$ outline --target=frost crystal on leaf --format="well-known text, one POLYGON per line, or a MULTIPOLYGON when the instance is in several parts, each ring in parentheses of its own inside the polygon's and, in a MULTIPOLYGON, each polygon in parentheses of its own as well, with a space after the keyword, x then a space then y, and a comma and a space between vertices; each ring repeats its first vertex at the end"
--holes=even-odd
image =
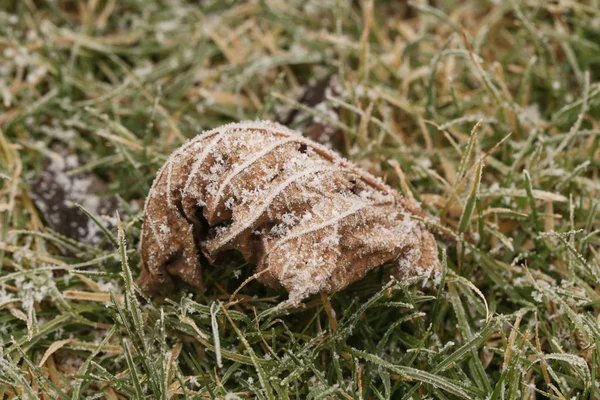
POLYGON ((263 121, 229 124, 201 134, 173 153, 159 172, 146 201, 142 244, 143 270, 138 282, 147 293, 165 293, 174 288, 174 276, 190 284, 202 287, 201 270, 201 252, 211 263, 225 250, 237 250, 261 272, 259 280, 272 288, 285 287, 293 304, 312 294, 338 290, 361 278, 369 271, 385 263, 396 263, 395 275, 399 278, 426 276, 439 270, 437 243, 423 223, 409 217, 422 214, 416 205, 408 201, 378 179, 322 146, 279 124, 263 121))

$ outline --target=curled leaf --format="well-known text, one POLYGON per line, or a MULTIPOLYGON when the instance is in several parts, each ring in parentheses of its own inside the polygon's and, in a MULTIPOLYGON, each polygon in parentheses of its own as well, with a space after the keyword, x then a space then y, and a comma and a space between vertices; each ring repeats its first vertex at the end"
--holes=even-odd
POLYGON ((396 263, 395 274, 398 278, 429 275, 439 270, 437 243, 422 221, 410 217, 423 215, 418 208, 382 182, 324 147, 278 124, 267 122, 244 122, 222 126, 200 135, 174 152, 159 172, 147 199, 142 240, 143 270, 138 282, 147 293, 164 293, 173 289, 176 277, 192 285, 202 287, 201 271, 215 261, 219 255, 229 250, 239 251, 247 261, 256 265, 260 275, 258 279, 266 285, 276 288, 284 287, 289 293, 291 302, 296 303, 313 293, 336 291, 363 277, 367 272, 385 263, 396 263))

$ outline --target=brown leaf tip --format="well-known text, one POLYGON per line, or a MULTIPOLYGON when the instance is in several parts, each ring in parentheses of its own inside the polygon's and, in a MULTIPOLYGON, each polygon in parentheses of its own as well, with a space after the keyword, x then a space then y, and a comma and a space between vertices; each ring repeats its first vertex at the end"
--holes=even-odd
POLYGON ((174 288, 176 277, 191 285, 202 287, 201 269, 211 264, 219 254, 227 250, 237 250, 262 273, 258 279, 270 287, 283 287, 289 292, 291 303, 297 303, 313 293, 336 291, 363 277, 367 272, 385 263, 396 263, 395 275, 399 278, 430 275, 439 270, 437 242, 424 224, 410 216, 421 214, 418 208, 382 182, 326 148, 281 125, 265 121, 253 121, 225 125, 199 135, 173 153, 159 172, 146 201, 142 242, 143 271, 137 283, 148 293, 166 293, 174 288))

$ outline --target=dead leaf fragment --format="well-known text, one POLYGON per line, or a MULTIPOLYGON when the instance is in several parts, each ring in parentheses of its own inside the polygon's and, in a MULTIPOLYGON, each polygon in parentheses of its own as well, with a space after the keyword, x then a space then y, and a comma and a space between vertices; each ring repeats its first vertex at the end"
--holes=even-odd
MULTIPOLYGON (((78 156, 70 153, 63 147, 54 147, 55 158, 49 158, 46 163, 38 178, 32 185, 32 194, 35 203, 42 213, 49 227, 60 234, 88 245, 98 245, 104 236, 100 229, 81 211, 74 205, 77 203, 81 204, 93 214, 113 216, 118 207, 117 199, 113 196, 100 196, 107 191, 107 185, 97 176, 91 173, 68 174, 81 165, 78 156)), ((111 225, 104 221, 110 230, 111 225)))

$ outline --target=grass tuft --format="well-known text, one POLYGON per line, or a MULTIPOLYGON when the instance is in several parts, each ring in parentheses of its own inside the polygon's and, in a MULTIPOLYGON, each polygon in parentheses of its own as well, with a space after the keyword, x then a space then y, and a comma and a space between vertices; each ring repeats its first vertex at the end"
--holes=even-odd
POLYGON ((43 1, 0 0, 0 399, 140 398, 165 399, 537 399, 600 399, 600 216, 598 212, 600 183, 600 1, 568 1, 335 1, 331 0, 159 2, 101 0, 43 1), (174 149, 204 130, 232 121, 259 118, 290 121, 290 127, 331 140, 345 156, 420 203, 448 235, 439 239, 444 274, 437 283, 390 281, 384 266, 342 292, 308 299, 302 308, 289 308, 285 293, 263 288, 252 276, 252 267, 236 257, 203 272, 207 291, 184 287, 167 299, 147 299, 135 285, 140 263, 139 246, 144 200, 158 169, 174 149), (38 196, 43 171, 54 173, 54 183, 86 195, 68 205, 88 223, 75 238, 58 229, 44 196, 38 196), (332 82, 315 105, 302 99, 306 91, 325 79, 332 82), (113 206, 109 213, 98 205, 108 198, 113 206), (87 189, 93 179, 102 182, 102 189, 87 189))

